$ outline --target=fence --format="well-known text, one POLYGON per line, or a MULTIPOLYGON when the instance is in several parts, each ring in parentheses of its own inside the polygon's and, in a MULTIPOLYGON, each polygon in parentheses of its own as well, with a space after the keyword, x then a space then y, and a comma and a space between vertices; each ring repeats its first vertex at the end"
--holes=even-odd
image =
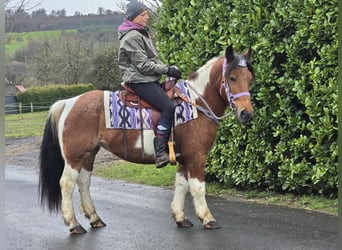
POLYGON ((16 114, 27 113, 32 112, 30 113, 44 111, 49 110, 49 108, 51 105, 51 103, 41 103, 37 104, 31 103, 26 104, 20 103, 11 103, 5 105, 5 114, 16 114))
MULTIPOLYGON (((39 112, 28 112, 20 114, 5 114, 5 138, 14 137, 39 136, 43 134, 45 123, 48 115, 48 111, 43 111, 39 112)), ((33 104, 33 111, 37 108, 33 104)), ((30 104, 28 108, 30 111, 30 104)))

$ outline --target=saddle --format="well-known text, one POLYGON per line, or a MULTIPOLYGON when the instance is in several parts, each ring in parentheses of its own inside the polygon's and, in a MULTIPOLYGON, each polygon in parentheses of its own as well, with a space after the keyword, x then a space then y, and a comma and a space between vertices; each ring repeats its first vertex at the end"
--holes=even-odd
MULTIPOLYGON (((120 92, 119 97, 122 102, 127 106, 129 107, 142 108, 153 108, 149 103, 141 99, 140 98, 134 91, 134 90, 129 87, 125 82, 121 82, 121 86, 125 89, 120 92)), ((170 99, 175 99, 181 95, 183 95, 182 94, 179 89, 175 86, 175 81, 171 79, 167 79, 166 81, 162 83, 162 87, 170 99)))

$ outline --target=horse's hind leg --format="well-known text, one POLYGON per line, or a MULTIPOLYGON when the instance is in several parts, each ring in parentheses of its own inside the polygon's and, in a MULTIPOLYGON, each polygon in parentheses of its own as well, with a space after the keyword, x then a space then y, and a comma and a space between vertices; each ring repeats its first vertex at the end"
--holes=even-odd
POLYGON ((70 233, 75 234, 85 233, 86 231, 79 223, 76 219, 73 206, 73 202, 72 197, 75 186, 75 184, 79 175, 78 171, 74 169, 66 162, 64 170, 62 176, 60 180, 60 184, 62 196, 62 200, 61 207, 64 219, 65 224, 69 227, 70 233))
POLYGON ((188 191, 188 186, 189 188, 188 182, 184 175, 184 172, 181 171, 182 168, 180 167, 176 175, 175 189, 174 193, 174 197, 171 206, 171 210, 174 218, 179 228, 180 227, 191 227, 194 225, 185 217, 184 208, 185 196, 188 191))
POLYGON ((98 228, 106 226, 106 225, 100 218, 97 214, 95 208, 95 207, 91 198, 89 190, 91 179, 91 172, 86 170, 82 168, 78 177, 77 182, 79 188, 80 198, 80 208, 81 210, 90 221, 92 228, 98 228))

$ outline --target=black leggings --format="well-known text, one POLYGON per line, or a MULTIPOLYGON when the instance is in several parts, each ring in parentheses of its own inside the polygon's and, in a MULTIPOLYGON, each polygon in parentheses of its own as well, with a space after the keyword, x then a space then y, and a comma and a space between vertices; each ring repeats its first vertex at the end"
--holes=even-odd
POLYGON ((174 117, 174 113, 175 109, 173 102, 169 98, 161 86, 159 82, 149 82, 147 83, 127 83, 127 85, 133 89, 140 98, 147 102, 161 113, 161 116, 158 123, 158 128, 160 124, 161 125, 166 128, 165 132, 159 131, 157 129, 157 134, 164 137, 168 136, 171 128, 174 117))

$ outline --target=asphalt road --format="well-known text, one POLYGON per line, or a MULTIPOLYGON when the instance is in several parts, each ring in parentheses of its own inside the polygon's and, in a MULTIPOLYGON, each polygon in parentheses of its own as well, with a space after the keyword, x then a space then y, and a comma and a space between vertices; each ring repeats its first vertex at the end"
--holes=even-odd
POLYGON ((320 249, 324 250, 337 249, 337 217, 308 211, 277 206, 263 205, 247 202, 232 201, 217 197, 208 196, 207 200, 211 211, 223 229, 216 230, 205 230, 195 216, 190 197, 188 195, 185 209, 189 219, 194 223, 194 227, 187 229, 179 229, 171 218, 170 207, 173 191, 159 188, 130 184, 119 181, 104 180, 96 177, 92 178, 91 192, 98 212, 108 227, 97 229, 91 229, 89 223, 79 211, 78 206, 78 196, 75 195, 74 203, 79 221, 89 232, 82 235, 69 235, 68 228, 64 225, 61 214, 51 214, 47 211, 43 211, 38 204, 37 188, 38 178, 38 173, 35 168, 6 165, 5 190, 5 244, 2 249, 15 250, 19 249, 30 250, 37 250, 42 249, 57 250, 86 250, 129 249, 160 250, 245 249, 311 249, 320 249))

